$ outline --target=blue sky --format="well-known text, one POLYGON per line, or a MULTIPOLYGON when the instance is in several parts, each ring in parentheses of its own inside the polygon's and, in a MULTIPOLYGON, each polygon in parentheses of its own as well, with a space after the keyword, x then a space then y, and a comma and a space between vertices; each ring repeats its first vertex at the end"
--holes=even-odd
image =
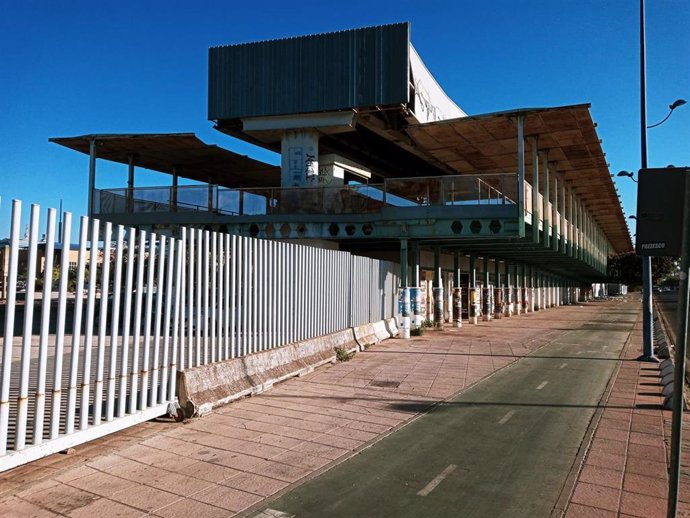
MULTIPOLYGON (((64 208, 79 216, 86 212, 88 157, 48 142, 48 137, 98 133, 143 132, 196 132, 203 140, 277 164, 277 157, 214 131, 206 116, 207 86, 207 47, 402 21, 412 22, 412 42, 447 93, 470 115, 513 108, 589 103, 612 171, 639 169, 639 3, 635 0, 499 0, 343 2, 303 1, 226 2, 216 1, 77 1, 65 2, 0 0, 0 61, 2 68, 0 91, 0 237, 8 236, 11 199, 23 199, 26 213, 31 202, 54 208, 63 200, 64 208)), ((690 99, 690 34, 687 30, 690 8, 687 0, 647 1, 647 59, 648 123, 662 119, 675 98, 690 99)), ((690 165, 690 107, 681 107, 664 125, 649 131, 649 166, 690 165)), ((97 187, 125 186, 127 167, 99 162, 97 187)), ((618 183, 627 215, 635 212, 635 184, 620 177, 618 183)), ((161 183, 157 177, 139 175, 136 182, 161 183)))

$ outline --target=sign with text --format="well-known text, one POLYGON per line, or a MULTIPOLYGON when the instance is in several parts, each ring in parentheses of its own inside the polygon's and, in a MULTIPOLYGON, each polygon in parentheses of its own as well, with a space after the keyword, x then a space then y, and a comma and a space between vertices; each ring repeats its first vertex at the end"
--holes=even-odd
POLYGON ((641 169, 638 176, 639 180, 637 206, 636 254, 644 256, 668 256, 675 257, 681 255, 683 217, 684 209, 685 182, 690 168, 674 168, 641 169))

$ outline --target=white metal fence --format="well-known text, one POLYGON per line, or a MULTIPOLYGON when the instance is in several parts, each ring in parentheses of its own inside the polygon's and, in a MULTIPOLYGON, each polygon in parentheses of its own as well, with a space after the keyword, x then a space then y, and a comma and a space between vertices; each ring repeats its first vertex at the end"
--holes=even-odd
POLYGON ((0 370, 0 471, 22 464, 151 418, 175 411, 176 371, 244 355, 395 315, 398 264, 313 247, 223 234, 205 230, 180 228, 177 239, 82 217, 77 234, 72 232, 71 214, 65 212, 62 235, 58 236, 55 209, 47 211, 45 238, 38 242, 40 207, 31 206, 28 241, 20 241, 21 202, 15 201, 12 209, 7 298, 4 308, 4 336, 0 370), (79 246, 69 246, 74 237, 79 246))

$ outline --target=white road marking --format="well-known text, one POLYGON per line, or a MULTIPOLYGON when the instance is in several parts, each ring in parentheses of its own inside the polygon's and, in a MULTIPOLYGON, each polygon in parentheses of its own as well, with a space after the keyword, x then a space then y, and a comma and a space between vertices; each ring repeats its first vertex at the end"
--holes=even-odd
POLYGON ((457 465, 451 464, 446 468, 428 484, 421 490, 416 495, 422 496, 426 496, 432 492, 445 478, 457 468, 457 465))
POLYGON ((548 383, 548 381, 543 381, 540 385, 536 387, 536 390, 540 390, 544 388, 548 383))
POLYGON ((560 369, 564 369, 567 365, 567 363, 562 363, 559 368, 560 369))
POLYGON ((502 425, 509 421, 516 411, 514 410, 510 410, 505 416, 499 420, 498 424, 502 425))

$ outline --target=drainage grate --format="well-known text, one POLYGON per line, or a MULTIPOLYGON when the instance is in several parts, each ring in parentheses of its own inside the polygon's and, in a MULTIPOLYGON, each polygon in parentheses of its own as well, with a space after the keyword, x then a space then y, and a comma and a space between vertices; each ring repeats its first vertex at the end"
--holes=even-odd
POLYGON ((369 385, 384 388, 397 388, 400 384, 400 382, 394 381, 376 380, 372 380, 369 385))

